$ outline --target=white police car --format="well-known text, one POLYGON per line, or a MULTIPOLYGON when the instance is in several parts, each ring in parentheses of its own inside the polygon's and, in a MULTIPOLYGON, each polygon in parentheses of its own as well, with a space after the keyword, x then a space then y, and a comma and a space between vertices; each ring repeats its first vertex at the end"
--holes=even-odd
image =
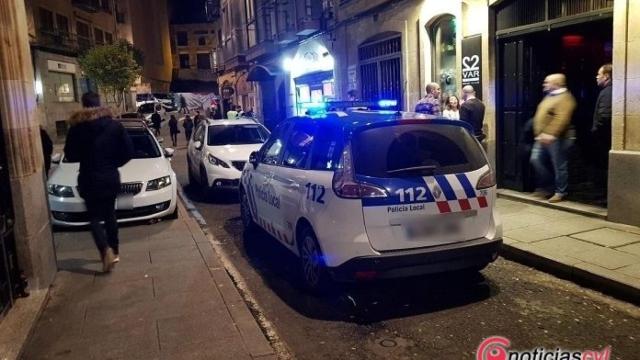
POLYGON ((502 242, 502 229, 495 210, 496 186, 494 174, 480 145, 474 138, 469 125, 461 121, 437 119, 420 114, 388 111, 355 111, 347 113, 330 113, 318 118, 301 117, 286 120, 276 128, 259 152, 251 154, 250 161, 242 173, 240 191, 242 220, 246 231, 259 225, 299 257, 305 284, 310 290, 322 290, 329 280, 347 281, 391 278, 458 270, 480 270, 495 259, 502 242))

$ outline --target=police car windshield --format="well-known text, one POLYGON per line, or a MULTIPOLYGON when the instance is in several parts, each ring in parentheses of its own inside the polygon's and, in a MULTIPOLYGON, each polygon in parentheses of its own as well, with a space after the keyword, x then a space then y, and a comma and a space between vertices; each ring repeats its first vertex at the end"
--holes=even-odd
POLYGON ((257 125, 213 125, 209 126, 208 139, 208 145, 211 146, 231 145, 252 144, 260 144, 265 142, 270 134, 261 126, 256 124, 257 125))
POLYGON ((464 128, 450 125, 418 124, 402 124, 374 128, 365 130, 356 134, 353 141, 354 151, 354 163, 357 174, 382 178, 399 177, 424 176, 467 172, 476 170, 486 165, 486 160, 480 148, 473 138, 464 128))

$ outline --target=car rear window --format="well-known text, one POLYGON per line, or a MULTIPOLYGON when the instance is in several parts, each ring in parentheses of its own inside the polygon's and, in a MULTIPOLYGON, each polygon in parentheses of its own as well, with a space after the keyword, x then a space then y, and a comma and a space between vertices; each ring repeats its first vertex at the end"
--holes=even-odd
POLYGON ((357 173, 361 175, 383 178, 398 177, 425 176, 466 172, 477 170, 486 165, 486 159, 479 145, 463 127, 453 125, 433 124, 401 124, 373 128, 358 132, 354 135, 353 146, 354 165, 357 173))
POLYGON ((211 146, 230 145, 253 144, 261 144, 265 142, 269 135, 268 131, 261 126, 257 124, 255 125, 215 125, 209 126, 208 137, 208 145, 211 146))

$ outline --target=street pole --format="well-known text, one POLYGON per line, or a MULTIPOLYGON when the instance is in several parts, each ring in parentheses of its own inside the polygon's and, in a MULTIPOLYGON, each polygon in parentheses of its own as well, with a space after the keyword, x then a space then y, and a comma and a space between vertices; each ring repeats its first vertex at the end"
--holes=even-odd
POLYGON ((25 0, 1 0, 0 5, 0 70, 0 115, 9 169, 9 173, 15 219, 15 236, 19 265, 29 280, 31 289, 43 289, 50 285, 56 273, 56 265, 44 178, 43 154, 36 115, 36 101, 34 85, 34 76, 30 52, 25 0))

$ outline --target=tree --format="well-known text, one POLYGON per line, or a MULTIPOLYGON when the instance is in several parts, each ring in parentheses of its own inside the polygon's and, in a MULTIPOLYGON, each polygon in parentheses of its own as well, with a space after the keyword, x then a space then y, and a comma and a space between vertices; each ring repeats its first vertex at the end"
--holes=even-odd
POLYGON ((134 47, 127 40, 119 40, 118 42, 92 48, 87 51, 79 58, 79 62, 82 69, 86 76, 93 80, 102 91, 108 95, 112 95, 115 102, 120 106, 123 104, 124 94, 135 82, 140 75, 142 70, 142 52, 134 47))

